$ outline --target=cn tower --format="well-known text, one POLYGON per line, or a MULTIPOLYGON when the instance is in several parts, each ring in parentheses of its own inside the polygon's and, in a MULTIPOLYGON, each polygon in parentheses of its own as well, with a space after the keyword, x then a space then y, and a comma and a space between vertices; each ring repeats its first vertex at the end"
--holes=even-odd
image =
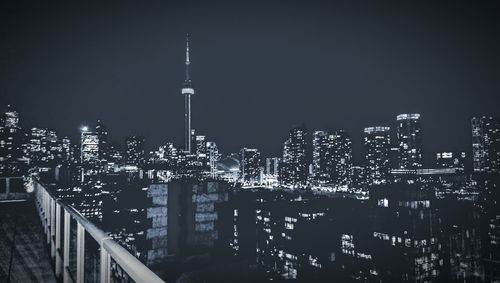
POLYGON ((183 85, 182 91, 181 91, 185 98, 185 152, 191 153, 191 96, 195 93, 192 87, 189 71, 190 62, 189 55, 189 33, 186 36, 186 52, 185 71, 186 71, 184 84, 183 85))

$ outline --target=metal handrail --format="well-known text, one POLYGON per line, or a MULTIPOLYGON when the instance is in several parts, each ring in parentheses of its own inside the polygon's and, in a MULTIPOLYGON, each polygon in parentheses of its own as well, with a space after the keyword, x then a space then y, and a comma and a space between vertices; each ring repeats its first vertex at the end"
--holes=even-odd
POLYGON ((47 242, 50 246, 51 254, 55 262, 56 276, 63 277, 63 282, 69 282, 71 275, 69 272, 69 237, 70 221, 71 217, 77 221, 77 270, 76 283, 84 282, 84 255, 85 251, 84 244, 85 230, 99 244, 101 252, 100 281, 104 283, 110 282, 111 276, 111 260, 112 258, 122 269, 126 273, 136 282, 140 282, 165 283, 162 279, 115 241, 102 230, 90 221, 72 206, 67 204, 62 200, 57 197, 36 180, 34 180, 35 195, 37 202, 38 211, 44 227, 44 230, 47 235, 47 242), (64 214, 64 249, 62 257, 58 251, 61 246, 60 236, 61 228, 61 219, 60 215, 62 207, 64 214))

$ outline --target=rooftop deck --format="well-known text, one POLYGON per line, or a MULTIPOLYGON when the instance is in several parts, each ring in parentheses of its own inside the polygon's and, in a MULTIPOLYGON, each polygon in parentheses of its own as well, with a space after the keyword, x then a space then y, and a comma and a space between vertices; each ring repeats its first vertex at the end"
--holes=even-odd
POLYGON ((33 200, 19 200, 15 201, 0 201, 0 282, 56 282, 47 247, 45 241, 45 236, 33 200))

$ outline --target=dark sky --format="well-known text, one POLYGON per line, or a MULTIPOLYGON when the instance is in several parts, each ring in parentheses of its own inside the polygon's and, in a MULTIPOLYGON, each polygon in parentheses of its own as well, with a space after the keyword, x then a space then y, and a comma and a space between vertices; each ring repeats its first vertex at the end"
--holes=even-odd
POLYGON ((217 143, 225 154, 246 146, 260 148, 264 155, 278 155, 289 128, 294 124, 305 122, 309 130, 345 128, 353 138, 357 157, 361 156, 362 131, 365 126, 384 125, 395 126, 395 116, 400 113, 416 112, 422 114, 425 149, 429 153, 438 150, 470 150, 470 117, 477 114, 499 115, 500 86, 500 8, 496 1, 341 1, 244 1, 212 2, 122 1, 118 2, 100 1, 7 1, 0 3, 0 107, 12 102, 21 114, 24 126, 54 127, 61 134, 76 138, 79 126, 100 119, 108 126, 113 139, 121 140, 128 134, 143 134, 151 148, 167 141, 182 145, 183 117, 183 99, 180 93, 184 72, 184 35, 191 32, 192 78, 196 94, 193 98, 193 127, 217 143))

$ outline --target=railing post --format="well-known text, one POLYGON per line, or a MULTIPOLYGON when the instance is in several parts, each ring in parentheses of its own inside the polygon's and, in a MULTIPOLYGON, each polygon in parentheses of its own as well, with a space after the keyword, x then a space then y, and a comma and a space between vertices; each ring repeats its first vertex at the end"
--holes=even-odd
POLYGON ((55 251, 56 249, 55 258, 55 271, 57 279, 60 279, 62 270, 61 253, 61 208, 60 204, 56 202, 56 206, 55 229, 55 251))
POLYGON ((51 250, 51 256, 54 261, 55 261, 56 253, 56 245, 55 241, 56 229, 55 225, 56 219, 55 210, 56 200, 51 198, 50 199, 50 212, 51 210, 50 217, 50 236, 51 246, 50 244, 51 250))
POLYGON ((101 241, 100 250, 100 282, 103 283, 108 283, 110 282, 111 274, 111 262, 109 253, 106 250, 101 241))
POLYGON ((46 200, 45 195, 45 191, 42 191, 42 216, 43 232, 46 233, 47 233, 47 221, 45 221, 47 214, 47 212, 45 212, 45 202, 46 200))
POLYGON ((65 210, 64 211, 64 230, 63 263, 63 282, 65 283, 69 283, 70 281, 69 266, 70 244, 70 239, 71 217, 69 213, 65 210))
POLYGON ((46 203, 45 207, 46 213, 45 211, 46 219, 45 217, 46 227, 47 245, 51 246, 50 245, 50 233, 51 235, 50 228, 50 219, 51 215, 50 206, 50 200, 49 202, 50 197, 48 193, 45 190, 45 203, 46 203))
POLYGON ((76 279, 77 283, 83 283, 84 281, 84 271, 85 249, 85 230, 81 223, 77 221, 77 275, 76 279))

